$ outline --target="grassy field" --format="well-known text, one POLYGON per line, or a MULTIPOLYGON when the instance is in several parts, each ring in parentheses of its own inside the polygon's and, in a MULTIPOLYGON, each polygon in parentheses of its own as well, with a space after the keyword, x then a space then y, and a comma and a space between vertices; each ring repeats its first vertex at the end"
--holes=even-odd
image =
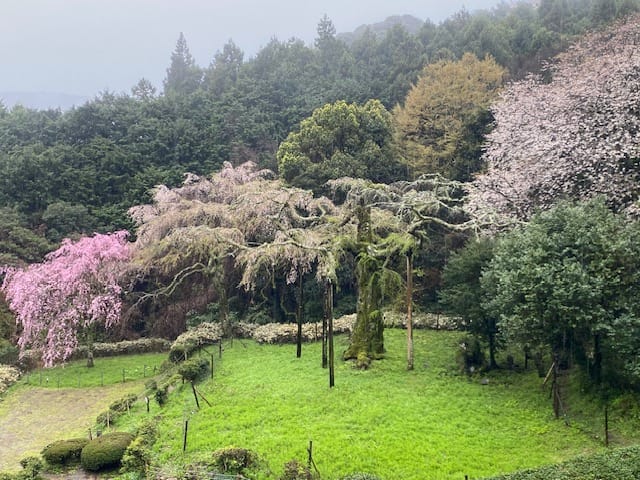
MULTIPOLYGON (((480 377, 469 378, 456 372, 454 355, 459 333, 418 331, 415 339, 416 369, 411 372, 405 370, 404 330, 388 330, 386 334, 387 357, 367 371, 354 370, 351 365, 338 362, 335 389, 328 389, 327 371, 320 368, 320 344, 305 345, 301 359, 295 359, 295 346, 262 346, 248 341, 226 346, 222 361, 216 361, 215 380, 203 382, 198 388, 212 406, 202 403, 198 411, 190 386, 180 386, 171 394, 169 403, 162 409, 161 436, 156 448, 157 463, 166 467, 209 460, 214 449, 232 445, 253 449, 266 460, 274 478, 281 474, 284 463, 294 458, 306 462, 306 448, 312 439, 314 447, 314 459, 323 478, 333 479, 355 471, 374 473, 384 479, 450 479, 477 478, 560 461, 581 454, 601 451, 602 441, 578 426, 554 420, 548 395, 541 388, 541 380, 533 373, 499 372, 488 376, 489 385, 482 385, 480 377), (184 420, 189 420, 186 452, 182 453, 184 420)), ((124 428, 134 428, 135 416, 125 420, 124 428)), ((339 338, 338 352, 346 347, 346 338, 339 338)), ((152 415, 160 413, 160 408, 153 403, 152 415)), ((140 404, 137 408, 138 416, 146 416, 140 404)))
MULTIPOLYGON (((455 366, 455 351, 460 335, 452 332, 417 331, 415 336, 416 370, 409 372, 405 370, 404 330, 388 330, 385 334, 388 355, 367 371, 354 370, 350 364, 337 361, 335 389, 328 389, 328 372, 320 368, 320 344, 304 344, 302 359, 295 358, 295 345, 271 346, 236 340, 226 344, 222 360, 215 355, 214 379, 206 378, 196 387, 211 404, 202 401, 198 410, 190 386, 178 384, 163 408, 152 401, 149 415, 142 399, 120 419, 114 429, 131 431, 146 418, 160 418, 160 436, 154 451, 154 463, 169 473, 180 471, 187 464, 210 461, 213 450, 235 444, 259 452, 266 466, 261 478, 279 478, 285 462, 295 458, 306 464, 308 442, 312 439, 314 459, 324 479, 336 479, 356 471, 374 473, 383 479, 474 479, 560 461, 603 450, 597 407, 580 404, 580 421, 565 422, 554 419, 548 395, 536 374, 499 371, 484 377, 459 375, 455 366), (182 452, 184 421, 189 420, 186 452, 182 452)), ((143 393, 144 383, 165 358, 166 354, 97 359, 95 368, 87 370, 82 361, 44 371, 40 387, 40 372, 35 372, 10 389, 0 403, 0 469, 16 469, 19 458, 36 453, 53 440, 86 435, 97 414, 126 393, 143 393)), ((612 428, 620 432, 615 441, 622 445, 637 440, 633 428, 617 426, 613 416, 612 428)), ((346 337, 338 337, 337 353, 346 348, 346 337)))
POLYGON ((140 393, 144 388, 145 364, 151 375, 166 358, 166 354, 148 354, 144 355, 96 359, 94 368, 86 369, 86 361, 72 362, 64 366, 32 372, 0 398, 0 471, 20 471, 19 460, 29 455, 38 455, 44 446, 58 439, 88 436, 88 431, 94 424, 97 415, 108 407, 110 403, 129 393, 140 393), (122 372, 125 368, 125 382, 122 384, 122 372))

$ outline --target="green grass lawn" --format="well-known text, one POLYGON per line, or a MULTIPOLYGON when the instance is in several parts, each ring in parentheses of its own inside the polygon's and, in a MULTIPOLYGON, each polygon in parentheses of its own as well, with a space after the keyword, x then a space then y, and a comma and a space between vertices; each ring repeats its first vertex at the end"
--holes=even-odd
POLYGON ((21 383, 46 388, 87 388, 104 386, 152 377, 158 373, 161 365, 167 358, 167 353, 153 353, 134 355, 127 355, 111 357, 98 357, 94 359, 94 367, 86 368, 86 360, 77 360, 51 368, 35 370, 22 377, 21 383))
MULTIPOLYGON (((151 415, 161 414, 160 437, 155 450, 157 464, 165 468, 210 459, 214 449, 232 445, 253 449, 266 460, 275 479, 281 474, 284 463, 294 458, 306 462, 306 448, 313 439, 315 461, 323 479, 334 479, 355 471, 374 473, 384 479, 450 479, 477 478, 560 461, 577 455, 602 450, 602 443, 583 429, 554 420, 548 395, 541 388, 541 380, 533 373, 498 372, 488 376, 490 384, 482 385, 479 377, 470 378, 456 373, 454 356, 459 334, 450 332, 417 331, 415 339, 416 369, 408 373, 405 368, 404 330, 388 330, 385 334, 387 353, 385 360, 375 362, 369 371, 359 371, 340 361, 336 364, 336 388, 328 389, 328 372, 320 368, 321 344, 304 345, 302 359, 295 358, 295 346, 266 346, 247 341, 226 344, 222 361, 216 360, 215 379, 202 382, 198 388, 211 404, 211 408, 202 402, 198 412, 190 386, 180 385, 170 396, 169 403, 161 409, 153 402, 151 415), (182 452, 184 422, 189 420, 186 454, 182 452)), ((132 429, 137 420, 133 414, 120 427, 132 429)), ((339 337, 337 353, 346 348, 346 337, 339 337)), ((147 416, 140 403, 134 410, 139 417, 147 416)))

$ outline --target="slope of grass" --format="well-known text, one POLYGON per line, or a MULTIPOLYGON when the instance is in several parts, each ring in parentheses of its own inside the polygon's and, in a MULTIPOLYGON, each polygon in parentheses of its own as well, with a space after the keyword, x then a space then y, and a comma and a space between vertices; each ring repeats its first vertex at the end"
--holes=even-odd
POLYGON ((167 352, 163 353, 153 353, 134 355, 127 355, 112 357, 99 357, 94 360, 94 367, 86 368, 86 360, 78 360, 51 368, 35 370, 22 377, 21 383, 47 388, 83 388, 98 387, 147 378, 157 374, 162 363, 167 360, 167 352))
POLYGON ((95 359, 95 368, 87 368, 84 359, 53 368, 34 371, 24 377, 0 397, 0 471, 11 471, 20 470, 19 460, 29 455, 36 455, 48 444, 59 439, 88 436, 88 431, 94 424, 97 415, 104 410, 114 401, 130 393, 138 394, 143 391, 145 379, 157 371, 166 357, 166 353, 100 358, 95 359), (125 374, 123 383, 123 368, 125 374))
MULTIPOLYGON (((354 370, 349 363, 337 362, 336 388, 328 389, 327 371, 320 368, 320 344, 305 345, 302 359, 295 359, 295 346, 267 346, 238 341, 226 346, 222 361, 216 363, 214 381, 206 380, 197 387, 212 406, 201 401, 201 409, 197 410, 190 386, 179 386, 161 412, 160 438, 156 446, 156 463, 164 468, 211 459, 211 451, 232 444, 255 450, 268 462, 272 478, 279 477, 285 462, 295 458, 305 461, 307 444, 313 439, 315 461, 324 478, 338 478, 356 470, 374 473, 385 479, 447 479, 478 478, 562 461, 580 454, 600 451, 601 443, 581 430, 554 419, 547 395, 541 391, 539 378, 533 373, 498 372, 488 377, 488 385, 481 384, 480 379, 457 375, 454 366, 455 348, 460 334, 449 332, 418 331, 415 338, 416 370, 409 372, 405 370, 404 330, 388 330, 386 334, 387 357, 367 371, 354 370), (182 453, 184 420, 189 420, 186 452, 182 453)), ((338 353, 346 347, 346 338, 339 338, 338 353)), ((140 404, 137 408, 141 417, 147 415, 140 404)), ((153 405, 151 415, 160 413, 159 407, 153 405)))

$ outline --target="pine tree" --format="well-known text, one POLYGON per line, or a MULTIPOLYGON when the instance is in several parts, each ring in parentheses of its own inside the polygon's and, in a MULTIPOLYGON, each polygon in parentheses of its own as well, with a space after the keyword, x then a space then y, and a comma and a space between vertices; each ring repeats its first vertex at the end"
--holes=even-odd
POLYGON ((175 49, 171 56, 171 63, 167 71, 167 75, 164 81, 164 91, 165 95, 172 94, 188 94, 194 92, 199 86, 201 80, 202 74, 201 70, 196 64, 189 50, 184 34, 181 31, 175 49))

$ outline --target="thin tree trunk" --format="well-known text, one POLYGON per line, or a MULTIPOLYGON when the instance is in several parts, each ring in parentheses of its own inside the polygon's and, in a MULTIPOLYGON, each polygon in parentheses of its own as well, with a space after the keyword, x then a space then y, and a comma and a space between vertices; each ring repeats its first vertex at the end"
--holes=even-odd
POLYGON ((413 256, 411 252, 406 255, 407 285, 407 370, 413 370, 414 368, 413 334, 412 313, 413 280, 413 256))
POLYGON ((328 339, 329 361, 329 385, 331 389, 335 384, 334 380, 335 360, 334 348, 333 329, 333 286, 331 282, 329 282, 328 303, 329 308, 328 323, 328 339))
POLYGON ((297 324, 297 337, 296 341, 297 345, 296 353, 296 357, 299 358, 301 357, 302 349, 302 328, 303 306, 303 275, 302 271, 298 271, 298 281, 297 304, 296 312, 297 324))
POLYGON ((332 310, 329 302, 331 283, 327 282, 325 285, 324 300, 324 308, 322 326, 322 368, 328 368, 327 335, 327 328, 331 310, 332 310))

